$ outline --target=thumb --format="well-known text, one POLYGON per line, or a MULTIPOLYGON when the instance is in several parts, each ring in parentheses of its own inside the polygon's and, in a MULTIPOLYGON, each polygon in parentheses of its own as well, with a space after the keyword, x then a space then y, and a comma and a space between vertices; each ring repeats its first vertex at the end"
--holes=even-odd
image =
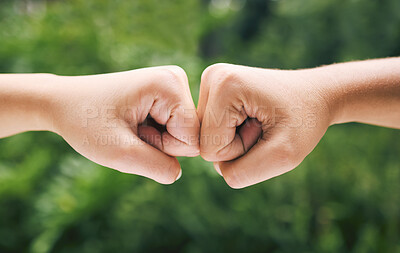
POLYGON ((268 138, 262 137, 249 151, 246 155, 234 160, 226 162, 219 162, 215 167, 219 169, 228 185, 234 188, 243 188, 266 180, 284 173, 296 167, 301 161, 296 153, 292 143, 288 141, 287 137, 282 133, 272 133, 268 138))
POLYGON ((246 153, 258 140, 262 133, 261 122, 254 118, 249 118, 240 126, 239 126, 237 131, 241 139, 243 145, 243 149, 246 153))

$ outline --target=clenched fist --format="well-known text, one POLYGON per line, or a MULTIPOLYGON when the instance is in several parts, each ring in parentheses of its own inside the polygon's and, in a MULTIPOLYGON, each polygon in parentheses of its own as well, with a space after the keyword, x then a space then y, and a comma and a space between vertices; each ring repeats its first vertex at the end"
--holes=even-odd
POLYGON ((163 66, 116 73, 88 76, 77 76, 71 77, 42 74, 34 75, 3 75, 4 89, 0 89, 5 100, 4 106, 8 115, 3 117, 7 121, 0 128, 0 133, 4 136, 31 130, 48 130, 58 133, 79 153, 97 163, 120 171, 144 176, 165 184, 173 183, 180 176, 181 168, 175 156, 197 156, 199 152, 199 122, 194 104, 190 92, 186 75, 181 68, 174 66, 163 66))
POLYGON ((62 86, 63 94, 62 103, 58 103, 54 112, 55 131, 64 137, 66 141, 80 153, 90 159, 102 165, 116 169, 123 172, 137 174, 151 178, 158 182, 167 184, 175 181, 181 172, 180 166, 175 156, 197 156, 199 152, 198 142, 199 122, 190 92, 186 75, 183 69, 173 66, 142 69, 119 73, 92 76, 72 77, 63 77, 62 86))
POLYGON ((216 169, 232 188, 242 188, 274 177, 295 168, 315 147, 330 125, 354 121, 391 127, 400 128, 400 58, 384 59, 336 64, 317 68, 300 70, 279 70, 256 68, 225 64, 212 65, 203 72, 201 83, 198 113, 201 124, 200 147, 201 156, 205 159, 213 162, 216 169))
POLYGON ((260 182, 288 171, 297 166, 314 148, 325 132, 331 121, 328 105, 313 83, 307 82, 306 77, 297 71, 270 70, 225 64, 216 64, 207 68, 202 75, 198 113, 201 123, 201 156, 208 161, 213 161, 216 169, 222 174, 228 184, 234 188, 240 188, 260 182))

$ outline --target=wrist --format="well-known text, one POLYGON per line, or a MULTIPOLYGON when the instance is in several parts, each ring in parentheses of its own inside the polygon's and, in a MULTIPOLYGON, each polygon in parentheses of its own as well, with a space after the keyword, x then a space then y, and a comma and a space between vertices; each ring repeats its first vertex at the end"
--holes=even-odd
POLYGON ((21 114, 26 121, 25 122, 26 129, 22 129, 25 131, 54 131, 54 110, 57 106, 57 102, 59 99, 59 80, 61 77, 51 74, 30 74, 26 76, 23 94, 27 97, 17 103, 23 104, 23 110, 21 114))
POLYGON ((57 132, 55 126, 56 117, 58 109, 61 103, 61 98, 66 95, 63 91, 63 87, 62 82, 63 77, 52 74, 40 74, 40 80, 38 86, 39 89, 37 95, 35 103, 39 106, 36 107, 36 113, 38 120, 35 130, 41 130, 46 131, 57 132))
POLYGON ((400 122, 398 114, 400 91, 399 79, 400 73, 400 58, 381 59, 334 64, 304 71, 309 73, 316 87, 328 103, 331 113, 331 124, 351 122, 357 122, 398 128, 400 122))
POLYGON ((319 68, 304 69, 298 70, 301 74, 301 76, 307 85, 311 86, 311 92, 316 94, 317 96, 321 98, 323 105, 321 106, 326 106, 327 110, 327 116, 328 124, 331 125, 343 123, 343 117, 345 106, 345 101, 344 97, 345 93, 339 84, 337 79, 335 78, 335 74, 323 67, 317 67, 319 68))
POLYGON ((57 78, 57 76, 49 74, 5 74, 0 76, 0 118, 3 123, 0 127, 0 137, 8 136, 22 132, 29 131, 42 131, 47 130, 52 131, 53 120, 52 113, 55 85, 57 78))

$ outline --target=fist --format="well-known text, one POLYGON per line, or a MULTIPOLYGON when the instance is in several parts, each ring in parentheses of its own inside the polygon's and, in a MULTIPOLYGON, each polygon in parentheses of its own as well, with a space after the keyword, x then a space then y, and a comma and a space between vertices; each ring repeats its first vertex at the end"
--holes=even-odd
POLYGON ((316 83, 311 81, 306 71, 298 70, 292 71, 255 68, 226 64, 218 64, 208 67, 202 74, 198 112, 199 119, 201 123, 200 144, 200 154, 206 160, 214 162, 215 168, 232 188, 242 188, 268 179, 289 171, 294 168, 312 151, 331 123, 328 103, 323 93, 316 83))
POLYGON ((196 111, 190 92, 186 75, 181 68, 174 66, 164 66, 117 73, 89 76, 65 77, 58 77, 58 94, 54 99, 54 106, 52 110, 54 131, 62 136, 75 150, 96 163, 124 172, 145 176, 163 184, 173 183, 180 176, 181 168, 175 156, 197 156, 199 152, 199 122, 196 111))

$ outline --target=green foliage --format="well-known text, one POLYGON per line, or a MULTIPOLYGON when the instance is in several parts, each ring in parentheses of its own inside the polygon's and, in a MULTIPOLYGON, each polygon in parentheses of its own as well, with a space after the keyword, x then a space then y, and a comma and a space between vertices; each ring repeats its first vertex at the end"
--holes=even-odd
MULTIPOLYGON (((397 130, 354 124, 330 127, 321 142, 297 169, 284 175, 243 190, 231 190, 209 164, 200 158, 180 158, 184 176, 173 185, 163 186, 142 177, 124 174, 96 165, 77 154, 59 136, 49 133, 26 133, 0 140, 0 252, 231 252, 400 252, 400 136, 397 130)), ((188 73, 194 100, 198 97, 198 86, 201 72, 210 63, 220 61, 266 67, 299 68, 355 59, 400 55, 400 2, 396 0, 375 1, 363 0, 342 1, 298 0, 275 1, 255 0, 214 0, 210 2, 197 0, 158 1, 154 0, 116 1, 94 0, 74 0, 70 1, 4 1, 0 3, 0 72, 45 72, 73 75, 118 71, 155 65, 174 64, 182 66, 188 73)))

